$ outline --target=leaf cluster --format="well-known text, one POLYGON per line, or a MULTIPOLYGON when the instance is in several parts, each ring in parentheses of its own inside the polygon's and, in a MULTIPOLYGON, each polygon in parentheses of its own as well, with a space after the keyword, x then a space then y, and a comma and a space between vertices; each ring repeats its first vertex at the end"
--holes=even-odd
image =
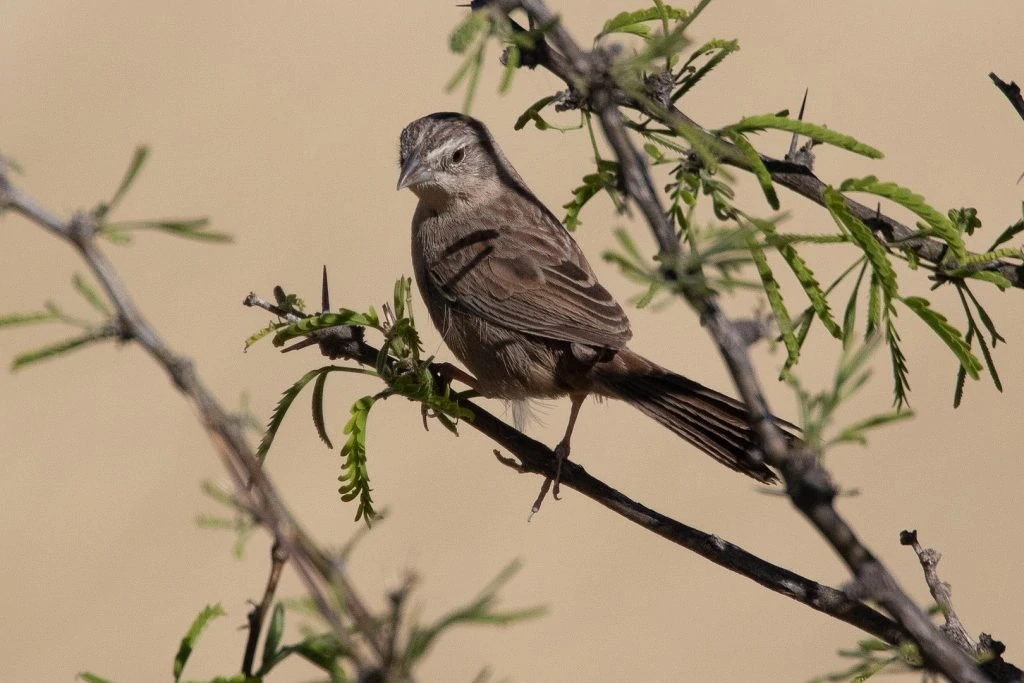
MULTIPOLYGON (((878 160, 882 152, 850 135, 785 112, 748 116, 707 132, 665 115, 740 46, 735 40, 716 38, 695 46, 684 35, 709 3, 702 0, 690 12, 656 0, 650 6, 617 14, 606 21, 594 41, 596 47, 619 35, 633 41, 624 49, 602 51, 614 57, 608 73, 616 85, 636 106, 620 110, 653 172, 668 171, 664 197, 670 221, 687 248, 680 263, 667 264, 660 255, 648 257, 622 229, 616 232, 619 248, 603 255, 643 289, 633 300, 642 307, 661 296, 722 294, 754 286, 764 292, 787 356, 780 376, 793 380, 805 343, 814 328, 843 346, 845 363, 853 349, 887 348, 895 408, 899 411, 910 405, 910 363, 902 346, 903 318, 915 319, 945 344, 955 364, 954 404, 959 405, 967 378, 978 379, 986 370, 999 390, 1002 386, 991 351, 1002 338, 972 287, 980 282, 1005 289, 1010 283, 991 266, 999 259, 1024 260, 1021 249, 1005 246, 1024 230, 1024 219, 1007 227, 984 252, 972 253, 967 240, 983 227, 975 208, 938 209, 907 187, 871 176, 846 180, 827 190, 823 202, 835 225, 804 234, 783 231, 782 201, 754 137, 778 131, 806 141, 805 148, 824 146, 878 160), (852 212, 847 198, 865 194, 914 214, 918 232, 899 242, 879 235, 867 219, 852 212), (757 181, 771 215, 737 205, 733 179, 718 163, 721 157, 739 158, 757 181), (935 286, 950 284, 956 288, 964 308, 960 324, 912 288, 914 271, 927 271, 935 286), (814 254, 825 250, 849 255, 840 275, 826 285, 815 275, 814 254), (922 263, 913 248, 924 239, 941 242, 946 257, 939 263, 922 263), (702 207, 709 209, 715 221, 702 224, 697 218, 702 207), (789 274, 783 279, 776 273, 781 265, 789 274)), ((547 111, 577 109, 594 151, 594 168, 584 174, 565 206, 565 228, 579 229, 587 206, 597 195, 606 194, 620 211, 626 210, 618 162, 603 158, 596 143, 585 91, 586 84, 571 84, 570 90, 540 99, 517 120, 516 129, 531 123, 540 130, 569 130, 553 122, 547 111)), ((818 408, 816 425, 804 425, 819 433, 836 407, 818 408)), ((863 425, 855 425, 838 440, 859 440, 863 425)), ((498 22, 491 14, 474 12, 465 21, 498 22)), ((848 394, 834 386, 825 393, 840 399, 848 394)), ((502 40, 505 33, 493 30, 486 37, 502 40)))
POLYGON ((323 331, 338 327, 368 328, 380 333, 383 340, 373 369, 328 364, 308 371, 285 391, 274 410, 257 452, 261 460, 265 459, 292 404, 306 386, 313 382, 311 407, 314 425, 320 438, 329 449, 335 447, 328 433, 324 398, 328 375, 339 372, 369 375, 384 381, 386 387, 378 393, 361 397, 352 404, 343 432, 346 438, 340 450, 342 458, 339 493, 344 502, 357 501, 355 519, 363 519, 368 525, 375 517, 367 458, 368 417, 375 403, 393 396, 402 396, 421 405, 425 426, 427 417, 433 418, 455 434, 459 419, 471 419, 472 414, 457 403, 460 396, 452 394, 449 386, 434 375, 430 368, 431 358, 422 357, 422 347, 413 316, 411 302, 411 278, 401 278, 396 282, 391 303, 385 305, 383 318, 372 307, 362 314, 348 309, 307 316, 300 308, 301 301, 297 297, 278 292, 278 302, 286 305, 284 309, 300 319, 274 321, 247 339, 246 348, 272 333, 274 345, 278 347, 297 339, 314 338, 323 331))
MULTIPOLYGON (((442 635, 446 635, 456 626, 488 626, 513 624, 543 615, 546 611, 542 606, 509 611, 498 608, 499 592, 520 569, 518 561, 507 566, 473 598, 432 621, 421 623, 419 616, 407 616, 410 585, 391 594, 387 606, 379 614, 371 615, 372 632, 358 634, 373 641, 387 643, 380 680, 409 680, 415 669, 442 635), (407 626, 402 625, 405 618, 411 620, 407 626)), ((279 601, 275 603, 266 627, 258 668, 249 676, 237 673, 206 679, 207 683, 252 683, 265 680, 283 663, 297 659, 307 661, 333 683, 348 683, 364 679, 367 671, 360 671, 360 659, 353 639, 340 637, 322 624, 302 624, 299 629, 301 637, 293 643, 285 643, 286 620, 289 611, 301 616, 318 616, 309 598, 303 600, 279 601)), ((204 633, 215 619, 227 615, 221 604, 204 607, 194 619, 180 643, 172 664, 173 681, 181 682, 185 668, 204 633)), ((108 679, 91 672, 80 672, 77 678, 88 683, 113 683, 108 679)))

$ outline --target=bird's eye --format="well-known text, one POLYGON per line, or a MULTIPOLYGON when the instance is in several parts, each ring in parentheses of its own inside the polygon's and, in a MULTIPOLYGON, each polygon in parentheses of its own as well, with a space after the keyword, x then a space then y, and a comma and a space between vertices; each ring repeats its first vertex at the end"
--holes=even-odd
POLYGON ((464 159, 465 155, 465 148, 459 148, 452 153, 451 159, 453 163, 460 163, 464 159))

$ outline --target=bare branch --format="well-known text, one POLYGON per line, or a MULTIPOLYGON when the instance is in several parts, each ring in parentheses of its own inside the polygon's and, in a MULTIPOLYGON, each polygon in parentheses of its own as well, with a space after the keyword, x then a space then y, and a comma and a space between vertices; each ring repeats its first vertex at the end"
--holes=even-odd
POLYGON ((377 638, 373 620, 341 568, 302 531, 282 501, 245 438, 239 422, 232 418, 200 380, 191 360, 174 352, 147 321, 135 305, 119 275, 95 242, 96 222, 92 213, 79 212, 66 221, 46 210, 12 183, 0 158, 0 211, 12 210, 76 247, 111 301, 122 338, 135 341, 163 368, 178 389, 195 408, 197 416, 232 480, 238 504, 272 535, 282 551, 290 558, 325 619, 341 642, 352 644, 351 630, 339 607, 339 595, 370 651, 360 655, 358 647, 350 647, 358 667, 363 671, 379 667, 385 644, 377 638))

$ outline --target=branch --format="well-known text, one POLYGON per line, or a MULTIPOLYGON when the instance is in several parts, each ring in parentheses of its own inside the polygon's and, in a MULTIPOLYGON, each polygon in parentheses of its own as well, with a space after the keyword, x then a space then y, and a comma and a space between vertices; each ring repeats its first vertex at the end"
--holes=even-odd
POLYGON ((252 668, 262 627, 274 598, 283 568, 288 558, 278 542, 274 542, 271 551, 271 567, 263 597, 259 604, 254 605, 247 618, 249 632, 243 657, 241 672, 247 677, 252 677, 253 672, 252 668))
POLYGON ((900 532, 900 541, 902 545, 910 545, 916 554, 923 569, 926 583, 933 598, 939 606, 946 622, 944 629, 948 636, 964 650, 969 652, 976 649, 975 645, 953 608, 950 586, 939 578, 936 568, 941 556, 938 552, 930 548, 923 548, 918 541, 916 530, 900 532))
MULTIPOLYGON (((744 402, 749 408, 751 426, 759 438, 766 461, 781 471, 791 500, 828 541, 852 571, 865 595, 878 601, 907 630, 918 645, 927 664, 956 681, 987 681, 970 656, 942 634, 910 599, 882 563, 867 549, 833 506, 836 491, 831 478, 814 453, 799 446, 789 453, 780 431, 770 419, 770 412, 739 329, 721 310, 712 294, 702 289, 687 287, 682 291, 691 305, 699 312, 726 363, 744 402)), ((618 108, 625 105, 616 91, 607 56, 601 51, 584 52, 541 0, 478 0, 473 7, 492 7, 506 14, 518 8, 525 11, 535 25, 555 27, 543 36, 552 43, 538 53, 537 60, 584 96, 585 105, 599 116, 607 138, 618 159, 627 194, 640 207, 664 255, 679 254, 680 248, 673 235, 674 246, 667 243, 667 216, 657 196, 647 191, 653 186, 648 166, 630 140, 618 108), (557 51, 563 59, 550 58, 557 51)), ((773 178, 823 205, 823 184, 807 169, 779 175, 779 161, 765 158, 774 166, 773 178)), ((911 245, 921 259, 940 265, 939 254, 945 255, 945 247, 935 240, 917 238, 911 245)), ((634 103, 634 107, 674 128, 692 122, 677 110, 660 111, 634 103)), ((1001 262, 997 266, 1015 286, 1024 287, 1024 268, 1001 262)), ((881 226, 897 227, 896 221, 879 219, 879 214, 871 210, 871 225, 878 235, 881 226)), ((680 279, 672 261, 665 263, 667 278, 680 279)), ((725 157, 726 162, 745 168, 749 163, 725 157)), ((848 201, 852 211, 859 214, 867 208, 848 201)), ((718 150, 722 142, 702 130, 718 150)), ((909 234, 917 234, 909 228, 899 226, 909 234)), ((885 238, 901 237, 899 232, 885 238)))
MULTIPOLYGON (((769 589, 862 630, 894 645, 909 638, 907 632, 894 622, 865 604, 841 592, 771 563, 717 536, 694 528, 668 517, 637 502, 590 474, 580 465, 571 461, 563 461, 560 484, 575 490, 635 524, 769 589)), ((459 404, 473 412, 473 418, 465 423, 498 444, 518 459, 519 464, 499 455, 499 460, 520 472, 537 474, 552 479, 556 473, 556 458, 551 449, 510 426, 471 400, 459 404)), ((317 332, 324 353, 332 358, 344 357, 370 367, 376 367, 380 351, 362 340, 357 328, 342 326, 317 332)), ((254 293, 249 293, 243 304, 279 314, 291 323, 300 320, 299 316, 288 314, 254 293)), ((440 369, 440 364, 431 364, 432 370, 440 369)), ((285 349, 293 349, 304 341, 285 349)))
MULTIPOLYGON (((593 52, 584 52, 560 25, 558 17, 540 0, 472 0, 472 9, 492 8, 506 14, 521 8, 540 26, 555 26, 544 34, 545 38, 523 63, 543 67, 566 83, 570 89, 586 93, 592 110, 601 113, 606 97, 608 104, 637 111, 675 130, 686 129, 702 141, 707 149, 718 156, 720 162, 749 172, 753 170, 750 162, 735 145, 712 134, 675 106, 663 108, 639 102, 617 88, 608 68, 609 55, 599 47, 593 52)), ((917 229, 845 196, 844 200, 851 213, 865 223, 883 243, 896 242, 903 249, 911 250, 919 260, 933 265, 938 273, 955 271, 962 267, 950 258, 946 244, 934 238, 920 237, 917 229)), ((789 189, 821 206, 825 207, 825 190, 830 186, 815 175, 808 166, 760 154, 761 161, 770 173, 773 182, 789 189)), ((995 272, 1006 278, 1013 287, 1024 288, 1024 265, 1000 259, 974 264, 970 268, 995 272)), ((653 218, 647 198, 642 193, 632 195, 649 222, 662 251, 670 254, 675 253, 665 242, 665 218, 653 218)), ((636 190, 643 181, 630 177, 631 171, 624 170, 627 189, 636 190)), ((614 139, 607 126, 610 121, 602 117, 602 125, 610 144, 615 147, 614 139)), ((526 30, 509 18, 515 31, 526 30)), ((622 161, 621 150, 616 148, 616 153, 622 161)))
POLYGON ((0 211, 13 210, 76 248, 114 305, 116 322, 122 339, 135 341, 163 368, 177 388, 195 409, 197 416, 232 480, 238 504, 272 535, 282 552, 291 559, 301 579, 337 638, 349 648, 360 672, 379 669, 385 645, 377 636, 376 624, 341 568, 302 530, 282 501, 245 438, 239 422, 231 417, 202 382, 191 360, 178 354, 167 345, 134 304, 123 281, 96 243, 97 221, 92 213, 78 212, 65 221, 48 211, 10 182, 4 160, 0 156, 0 211), (346 624, 336 596, 341 596, 348 614, 365 641, 365 645, 353 642, 351 625, 346 624))
POLYGON ((1024 119, 1024 98, 1022 95, 1020 87, 1014 82, 1007 83, 999 78, 995 73, 990 73, 989 77, 1000 91, 1005 95, 1016 112, 1024 119))

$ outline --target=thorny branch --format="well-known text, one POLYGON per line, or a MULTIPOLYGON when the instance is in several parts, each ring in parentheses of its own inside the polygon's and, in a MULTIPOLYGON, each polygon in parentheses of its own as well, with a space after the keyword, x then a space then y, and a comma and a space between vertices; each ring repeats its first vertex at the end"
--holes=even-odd
MULTIPOLYGON (((540 0, 472 0, 472 9, 490 8, 506 15, 517 9, 524 10, 537 26, 551 26, 535 49, 521 60, 523 65, 543 67, 562 80, 573 94, 588 93, 590 110, 600 112, 592 98, 608 98, 608 105, 636 111, 675 130, 685 129, 695 136, 725 164, 750 172, 752 168, 749 160, 731 143, 713 135, 673 104, 665 109, 637 101, 617 87, 608 69, 610 64, 607 52, 600 47, 591 52, 582 50, 559 22, 559 17, 540 0)), ((910 249, 919 260, 933 265, 938 273, 955 271, 963 267, 949 256, 946 244, 939 240, 920 236, 917 229, 848 197, 843 198, 852 215, 863 221, 883 243, 898 243, 902 249, 910 249)), ((824 197, 828 184, 819 179, 809 167, 788 159, 779 159, 761 154, 761 161, 770 173, 773 183, 787 188, 821 206, 825 206, 824 197)), ((971 264, 970 268, 995 272, 1006 278, 1013 287, 1024 288, 1024 265, 998 259, 971 264)), ((655 219, 651 226, 661 249, 666 252, 664 219, 655 219)), ((1024 100, 1019 105, 1011 93, 1015 83, 1000 87, 1016 108, 1024 108, 1024 100)), ((625 168, 627 190, 638 187, 629 178, 631 170, 625 168)), ((633 197, 643 210, 642 192, 633 197)), ((508 19, 516 30, 526 30, 513 20, 508 19)), ((602 117, 605 135, 610 135, 605 121, 602 117)), ((652 221, 645 209, 645 219, 652 221)))
MULTIPOLYGON (((725 316, 711 293, 687 288, 683 295, 700 314, 751 413, 751 426, 759 436, 766 461, 781 471, 791 501, 822 534, 851 569, 864 596, 878 601, 910 634, 919 647, 927 665, 958 681, 986 681, 987 677, 975 664, 971 656, 946 637, 902 590, 892 575, 859 539, 832 504, 837 492, 830 475, 810 449, 797 447, 788 452, 784 440, 772 420, 743 339, 735 324, 725 316)), ((553 27, 542 36, 542 45, 530 62, 546 67, 582 96, 584 105, 599 117, 606 137, 619 162, 626 193, 640 209, 659 244, 666 277, 680 280, 675 264, 681 249, 653 187, 648 166, 628 136, 619 107, 638 109, 673 128, 683 125, 703 131, 678 109, 664 110, 630 101, 618 90, 606 56, 601 50, 585 51, 577 44, 542 0, 475 0, 473 9, 490 8, 507 14, 519 8, 528 15, 533 25, 553 27)), ((803 166, 763 157, 774 181, 822 204, 825 185, 803 166)), ((886 240, 912 237, 916 231, 848 199, 849 208, 886 240)), ((915 238, 908 242, 922 260, 941 266, 947 251, 938 240, 915 238)), ((1005 275, 1017 287, 1024 287, 1024 268, 1000 261, 985 265, 1005 275)), ((726 147, 722 161, 749 169, 741 154, 732 155, 726 147)), ((722 150, 722 143, 705 132, 714 142, 713 149, 722 150)))
MULTIPOLYGON (((592 475, 576 462, 566 461, 562 465, 561 484, 577 491, 641 527, 772 590, 856 627, 889 643, 896 644, 907 639, 909 635, 894 622, 865 604, 839 591, 772 564, 719 537, 683 524, 633 500, 592 475)), ((459 404, 473 412, 473 419, 465 422, 515 456, 518 462, 500 455, 498 460, 522 473, 535 473, 549 478, 555 476, 556 460, 551 449, 510 426, 471 401, 463 401, 459 404)), ((332 358, 344 357, 370 367, 375 367, 380 350, 362 340, 357 328, 343 327, 319 331, 322 352, 332 358)), ((287 313, 252 292, 244 301, 246 305, 259 307, 292 322, 299 320, 297 316, 287 313)))
POLYGON ((325 620, 329 623, 335 635, 350 650, 359 672, 379 671, 385 645, 377 636, 376 624, 339 564, 316 544, 301 528, 288 510, 245 438, 239 422, 226 411, 202 382, 191 360, 178 354, 166 344, 136 306, 117 271, 99 248, 96 239, 97 223, 92 213, 80 212, 65 220, 46 210, 20 189, 11 184, 4 161, 0 157, 0 212, 10 210, 21 215, 77 249, 113 304, 121 339, 138 343, 166 372, 174 384, 190 403, 231 478, 237 503, 273 536, 281 551, 289 558, 325 620), (363 638, 354 638, 349 621, 354 622, 355 629, 363 638), (345 603, 345 614, 339 609, 339 598, 345 603))

